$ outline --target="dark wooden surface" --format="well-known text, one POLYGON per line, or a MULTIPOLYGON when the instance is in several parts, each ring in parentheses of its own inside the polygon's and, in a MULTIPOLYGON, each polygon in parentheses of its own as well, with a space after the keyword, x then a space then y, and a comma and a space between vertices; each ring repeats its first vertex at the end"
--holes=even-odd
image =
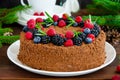
MULTIPOLYGON (((48 80, 56 79, 54 80, 58 79, 73 80, 73 79, 78 80, 84 79, 87 80, 91 80, 96 79, 96 80, 100 79, 102 80, 107 79, 111 79, 113 75, 120 75, 120 73, 117 73, 116 70, 116 66, 119 65, 120 59, 119 61, 120 49, 120 45, 116 46, 114 46, 116 50, 117 54, 117 57, 116 58, 111 64, 104 68, 100 70, 93 73, 91 73, 86 75, 71 77, 61 78, 57 77, 53 77, 41 75, 30 72, 23 69, 17 66, 10 61, 7 56, 7 50, 9 46, 9 45, 4 44, 2 48, 0 48, 0 79, 20 79, 24 80, 29 79, 33 80, 32 79, 46 80, 50 79, 48 80)), ((14 29, 14 34, 19 34, 22 29, 22 26, 18 25, 20 24, 14 23, 16 24, 8 25, 4 25, 4 27, 9 27, 9 26, 14 29)), ((83 14, 87 14, 84 12, 83 10, 83 14)), ((77 15, 79 14, 75 14, 73 15, 77 15)))

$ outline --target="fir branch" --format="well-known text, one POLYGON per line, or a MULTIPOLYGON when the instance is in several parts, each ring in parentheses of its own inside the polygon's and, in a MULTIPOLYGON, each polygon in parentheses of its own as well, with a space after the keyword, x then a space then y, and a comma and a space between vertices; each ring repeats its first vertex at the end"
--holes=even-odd
POLYGON ((18 16, 17 17, 17 12, 22 11, 20 10, 24 10, 30 8, 29 6, 24 7, 26 6, 18 6, 10 9, 0 9, 0 22, 4 23, 5 24, 10 24, 16 22, 17 22, 18 16))
POLYGON ((6 32, 12 32, 14 31, 10 28, 1 28, 0 31, 0 35, 2 35, 6 32))
MULTIPOLYGON (((92 21, 95 21, 98 17, 98 21, 97 19, 96 23, 102 26, 105 25, 110 26, 110 28, 113 28, 118 29, 119 28, 120 30, 120 15, 108 15, 106 16, 92 16, 92 21)), ((89 16, 83 16, 83 20, 85 20, 89 18, 89 16)))
POLYGON ((110 0, 93 0, 93 4, 88 5, 87 7, 88 11, 93 13, 94 12, 96 14, 103 14, 103 15, 107 14, 111 15, 109 14, 119 14, 120 12, 120 3, 118 2, 117 2, 110 0))
POLYGON ((2 22, 0 22, 0 30, 2 27, 2 22))
POLYGON ((2 43, 0 41, 0 49, 2 47, 2 43))
POLYGON ((3 43, 10 44, 14 42, 19 39, 19 35, 16 35, 12 36, 0 36, 0 42, 3 43))

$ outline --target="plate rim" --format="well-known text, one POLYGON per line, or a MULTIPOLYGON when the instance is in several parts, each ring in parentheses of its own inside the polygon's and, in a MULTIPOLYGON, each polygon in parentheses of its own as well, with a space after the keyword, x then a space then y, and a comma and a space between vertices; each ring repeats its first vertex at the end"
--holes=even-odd
MULTIPOLYGON (((12 62, 19 67, 25 70, 35 73, 43 75, 52 76, 66 77, 69 76, 75 76, 88 74, 99 70, 107 66, 113 62, 116 57, 116 51, 112 45, 107 42, 104 44, 106 44, 112 48, 114 53, 112 60, 106 63, 105 63, 98 67, 86 70, 80 71, 66 72, 57 72, 51 71, 41 70, 35 69, 26 65, 22 63, 21 64, 21 60, 20 63, 16 61, 13 59, 12 58, 10 55, 10 51, 11 47, 15 45, 17 43, 19 44, 16 46, 20 46, 20 40, 18 40, 16 41, 9 46, 7 50, 7 55, 10 61, 12 62)), ((17 52, 16 55, 18 54, 17 52)), ((19 61, 17 58, 16 59, 19 61)))

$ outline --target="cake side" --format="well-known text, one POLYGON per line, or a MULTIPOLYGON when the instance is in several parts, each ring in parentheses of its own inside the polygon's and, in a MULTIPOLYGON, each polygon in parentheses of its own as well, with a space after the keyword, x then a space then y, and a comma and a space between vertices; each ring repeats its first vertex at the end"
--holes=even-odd
POLYGON ((32 40, 27 40, 25 37, 25 33, 23 32, 21 32, 20 39, 20 51, 18 57, 18 58, 22 63, 27 65, 33 68, 40 69, 40 70, 55 71, 64 71, 62 72, 69 71, 78 71, 85 70, 97 67, 103 64, 105 60, 105 37, 106 39, 105 34, 103 31, 101 31, 97 38, 92 43, 88 44, 82 43, 82 45, 81 46, 77 46, 75 45, 70 47, 58 46, 55 45, 51 43, 45 44, 34 44, 32 40))

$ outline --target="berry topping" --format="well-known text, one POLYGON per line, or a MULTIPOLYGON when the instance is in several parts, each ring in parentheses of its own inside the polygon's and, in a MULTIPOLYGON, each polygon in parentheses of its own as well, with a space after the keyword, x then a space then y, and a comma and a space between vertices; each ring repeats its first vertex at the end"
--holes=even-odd
POLYGON ((82 17, 81 16, 77 16, 75 19, 76 22, 79 23, 82 21, 82 17))
POLYGON ((92 38, 87 37, 85 40, 86 43, 91 43, 92 42, 92 38))
POLYGON ((89 34, 86 36, 92 39, 93 42, 95 39, 95 38, 94 34, 89 34))
POLYGON ((62 17, 64 20, 67 20, 68 16, 67 14, 63 14, 62 17))
POLYGON ((82 20, 78 25, 82 28, 83 26, 84 28, 84 22, 82 20))
POLYGON ((28 31, 28 33, 27 31, 25 35, 26 39, 31 40, 33 38, 33 34, 32 33, 28 31))
POLYGON ((56 35, 52 37, 52 43, 59 46, 63 45, 64 41, 64 37, 63 39, 60 35, 56 35))
POLYGON ((72 46, 73 46, 73 41, 70 39, 66 40, 66 42, 64 44, 65 47, 72 46))
POLYGON ((59 17, 58 15, 53 15, 53 20, 54 22, 58 21, 59 17))
POLYGON ((53 25, 56 26, 58 25, 58 22, 54 22, 53 25))
POLYGON ((90 29, 89 28, 85 28, 84 31, 84 33, 88 34, 91 33, 90 29))
POLYGON ((36 21, 36 23, 40 23, 44 21, 43 20, 42 18, 37 18, 36 21))
POLYGON ((81 33, 77 35, 81 38, 83 39, 81 40, 85 40, 85 39, 87 35, 85 33, 81 33))
POLYGON ((78 37, 74 37, 73 40, 74 45, 80 46, 82 43, 82 38, 78 37))
POLYGON ((114 75, 112 78, 112 80, 120 80, 120 76, 118 75, 114 75))
POLYGON ((41 37, 42 38, 41 41, 43 44, 46 44, 50 42, 50 37, 46 35, 41 37))
POLYGON ((63 39, 65 37, 64 34, 59 34, 63 39))
POLYGON ((35 38, 34 36, 33 42, 37 44, 40 43, 41 39, 41 37, 37 36, 35 38))
POLYGON ((91 34, 94 34, 96 38, 99 34, 99 31, 98 31, 94 29, 92 29, 91 32, 91 34))
POLYGON ((58 24, 59 27, 63 27, 67 25, 66 24, 64 20, 60 20, 58 24))
POLYGON ((72 26, 74 27, 77 27, 78 25, 78 23, 76 22, 75 23, 74 22, 72 26))
POLYGON ((36 12, 32 15, 37 16, 39 16, 39 14, 40 13, 36 12))
POLYGON ((65 35, 66 38, 69 39, 73 38, 74 37, 74 33, 71 31, 67 31, 65 35))
POLYGON ((84 28, 86 28, 93 29, 94 27, 93 23, 89 21, 86 21, 84 24, 84 28))
POLYGON ((24 26, 23 31, 25 32, 29 31, 28 27, 26 26, 24 26))
POLYGON ((47 35, 49 36, 53 36, 57 33, 56 32, 54 28, 50 28, 47 32, 47 35))
POLYGON ((36 24, 35 20, 34 19, 30 19, 27 23, 28 28, 30 29, 34 29, 36 24))
POLYGON ((46 15, 42 12, 38 15, 43 16, 44 16, 46 15))

